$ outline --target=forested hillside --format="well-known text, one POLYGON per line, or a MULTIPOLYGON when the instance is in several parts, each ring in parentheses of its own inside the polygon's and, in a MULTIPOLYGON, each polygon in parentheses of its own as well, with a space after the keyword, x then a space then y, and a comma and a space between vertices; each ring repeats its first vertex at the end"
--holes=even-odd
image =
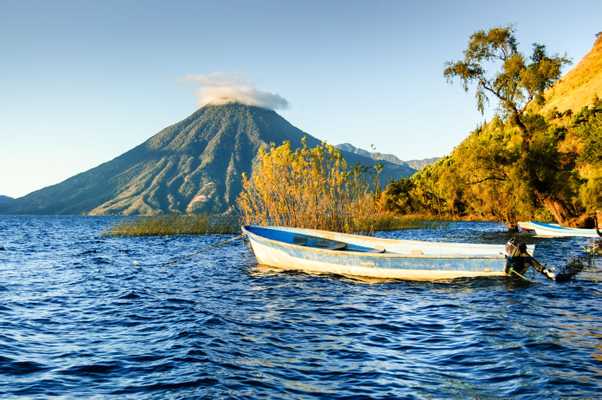
POLYGON ((389 185, 385 193, 386 207, 401 213, 421 213, 444 217, 495 219, 512 224, 521 219, 535 219, 554 220, 563 224, 582 226, 592 225, 595 211, 602 208, 602 102, 596 96, 602 94, 583 87, 602 78, 602 69, 594 70, 589 69, 601 55, 602 41, 598 39, 586 63, 580 63, 569 73, 569 77, 586 76, 580 67, 587 66, 588 79, 570 80, 572 89, 566 90, 566 81, 558 79, 559 67, 567 61, 563 58, 546 55, 544 46, 536 45, 529 61, 516 50, 516 41, 510 28, 499 28, 484 32, 478 32, 472 36, 463 61, 449 64, 445 72, 448 78, 460 78, 468 89, 468 84, 475 83, 479 109, 488 98, 497 99, 500 111, 491 121, 472 132, 451 154, 407 179, 402 179, 389 185), (568 108, 561 111, 546 106, 546 99, 557 99, 557 86, 562 88, 562 104, 581 104, 584 93, 590 93, 592 98, 588 105, 575 110, 568 108), (495 60, 498 54, 501 66, 499 72, 488 78, 482 66, 495 60))

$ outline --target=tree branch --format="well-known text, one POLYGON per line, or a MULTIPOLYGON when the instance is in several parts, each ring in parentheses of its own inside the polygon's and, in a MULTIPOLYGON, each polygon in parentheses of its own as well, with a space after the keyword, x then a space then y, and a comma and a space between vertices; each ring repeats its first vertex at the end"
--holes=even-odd
POLYGON ((520 110, 520 114, 522 115, 526 110, 529 104, 530 104, 534 97, 532 93, 529 92, 529 94, 524 105, 523 106, 520 110))

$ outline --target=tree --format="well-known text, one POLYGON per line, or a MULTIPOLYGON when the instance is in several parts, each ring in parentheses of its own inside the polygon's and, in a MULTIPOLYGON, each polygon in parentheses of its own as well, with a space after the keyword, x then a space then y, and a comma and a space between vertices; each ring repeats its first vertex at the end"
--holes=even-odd
POLYGON ((545 46, 534 42, 532 53, 529 60, 518 51, 518 44, 512 27, 496 27, 486 31, 478 31, 471 35, 463 60, 448 63, 444 71, 444 76, 451 82, 456 78, 460 79, 466 92, 471 84, 476 84, 475 94, 477 102, 477 108, 482 114, 491 97, 497 100, 502 116, 509 118, 520 129, 524 136, 528 136, 528 128, 524 117, 528 107, 533 101, 541 106, 544 102, 544 91, 550 87, 560 78, 562 66, 570 62, 566 57, 547 55, 545 46))
POLYGON ((519 173, 519 179, 524 180, 533 191, 536 199, 550 211, 558 222, 563 223, 574 216, 574 212, 562 197, 557 194, 549 183, 554 181, 554 173, 562 174, 562 170, 541 170, 551 165, 555 166, 559 163, 549 163, 544 167, 540 159, 534 159, 533 155, 538 153, 538 142, 531 145, 537 133, 546 129, 544 119, 529 112, 533 104, 543 105, 545 101, 544 92, 560 78, 562 66, 570 62, 566 57, 555 55, 549 56, 544 45, 535 42, 529 59, 518 50, 518 44, 512 27, 496 27, 486 31, 481 30, 471 35, 463 60, 448 63, 443 74, 450 82, 457 78, 462 82, 464 89, 468 91, 470 85, 476 84, 475 94, 477 102, 477 109, 482 113, 492 97, 497 101, 499 112, 503 120, 517 127, 521 134, 521 153, 518 160, 513 161, 519 173))

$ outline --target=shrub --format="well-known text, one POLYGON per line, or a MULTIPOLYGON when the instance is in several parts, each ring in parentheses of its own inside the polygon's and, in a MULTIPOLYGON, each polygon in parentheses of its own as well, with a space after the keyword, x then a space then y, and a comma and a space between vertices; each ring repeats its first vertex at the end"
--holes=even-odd
POLYGON ((330 230, 342 232, 372 231, 384 226, 393 226, 399 219, 391 214, 385 213, 379 199, 371 190, 368 177, 365 170, 359 166, 349 167, 339 150, 332 146, 325 144, 309 149, 304 141, 301 148, 293 150, 290 143, 286 142, 282 145, 260 150, 251 177, 243 176, 243 189, 238 199, 238 204, 243 224, 275 225, 330 230))

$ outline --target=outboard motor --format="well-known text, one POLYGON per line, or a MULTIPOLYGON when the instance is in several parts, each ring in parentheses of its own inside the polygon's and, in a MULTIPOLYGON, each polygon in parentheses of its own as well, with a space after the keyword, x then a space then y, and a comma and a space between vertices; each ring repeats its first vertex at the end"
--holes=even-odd
POLYGON ((519 276, 525 273, 530 266, 535 270, 551 280, 558 281, 567 281, 571 279, 584 268, 581 263, 577 263, 568 270, 562 273, 557 273, 553 270, 549 269, 534 258, 527 252, 527 247, 525 243, 521 242, 516 238, 512 238, 507 243, 505 247, 507 260, 507 263, 505 272, 508 274, 514 272, 519 274, 519 276))
POLYGON ((530 265, 530 258, 531 258, 527 252, 527 248, 526 244, 513 237, 506 243, 505 248, 506 255, 507 261, 506 268, 505 272, 509 274, 511 270, 518 272, 520 274, 524 274, 530 265))

